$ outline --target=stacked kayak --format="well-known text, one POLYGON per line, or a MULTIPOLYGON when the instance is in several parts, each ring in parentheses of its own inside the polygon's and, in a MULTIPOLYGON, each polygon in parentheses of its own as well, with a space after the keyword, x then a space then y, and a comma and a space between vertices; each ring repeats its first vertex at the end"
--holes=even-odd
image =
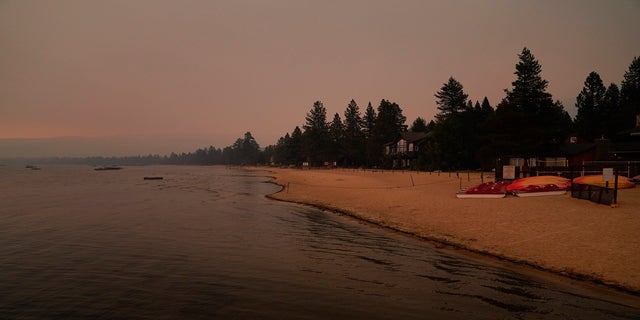
POLYGON ((509 183, 510 182, 502 181, 500 182, 489 182, 483 183, 475 187, 463 190, 462 190, 455 195, 459 198, 502 198, 506 196, 506 188, 509 183))
POLYGON ((533 177, 529 177, 517 179, 506 188, 508 192, 519 197, 543 196, 554 195, 562 195, 566 193, 566 190, 570 188, 571 184, 571 180, 557 176, 535 176, 533 177))
MULTIPOLYGON (((607 187, 607 185, 603 178, 603 175, 589 175, 585 176, 578 177, 573 179, 573 183, 576 184, 591 185, 601 187, 607 187)), ((630 179, 624 176, 618 176, 618 183, 617 185, 618 189, 631 188, 635 186, 635 183, 630 179)), ((608 185, 609 188, 614 188, 614 181, 609 181, 608 185)))

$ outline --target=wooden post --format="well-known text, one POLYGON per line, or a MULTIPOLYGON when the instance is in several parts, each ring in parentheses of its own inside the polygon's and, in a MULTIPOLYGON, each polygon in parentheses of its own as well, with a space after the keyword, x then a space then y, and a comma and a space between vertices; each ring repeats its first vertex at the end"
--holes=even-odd
POLYGON ((618 170, 616 167, 615 171, 614 186, 613 202, 611 205, 612 208, 616 208, 619 206, 617 202, 618 181, 618 170))
POLYGON ((574 184, 573 181, 573 166, 570 166, 570 172, 569 174, 570 184, 571 182, 570 186, 571 196, 573 197, 574 184))
POLYGON ((411 174, 410 173, 411 184, 412 182, 412 187, 414 187, 415 186, 413 178, 411 174))

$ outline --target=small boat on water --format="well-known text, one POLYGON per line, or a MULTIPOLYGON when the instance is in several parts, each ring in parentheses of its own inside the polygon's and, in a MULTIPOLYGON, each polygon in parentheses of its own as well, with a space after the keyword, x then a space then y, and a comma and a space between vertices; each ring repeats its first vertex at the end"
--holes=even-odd
POLYGON ((121 170, 122 168, 118 166, 103 166, 101 167, 97 167, 93 169, 96 171, 100 171, 117 170, 121 170))
POLYGON ((500 182, 489 182, 483 183, 475 187, 467 189, 460 190, 456 195, 457 198, 504 198, 506 195, 506 186, 510 183, 506 181, 502 181, 500 182))
POLYGON ((570 188, 571 184, 571 180, 557 176, 535 176, 533 177, 528 177, 515 180, 514 182, 507 187, 507 191, 512 194, 519 197, 547 196, 554 195, 562 195, 566 194, 566 190, 570 188))
MULTIPOLYGON (((591 185, 606 188, 607 184, 604 180, 603 175, 589 175, 585 176, 578 177, 573 179, 573 183, 576 184, 591 185)), ((632 188, 636 185, 632 180, 627 177, 618 175, 618 182, 617 187, 620 189, 628 188, 632 188)), ((608 183, 608 188, 614 188, 614 180, 608 183)))
POLYGON ((146 176, 142 179, 147 180, 163 180, 163 177, 161 176, 146 176))
POLYGON ((41 170, 41 168, 37 166, 33 165, 29 165, 25 166, 25 168, 33 170, 41 170))

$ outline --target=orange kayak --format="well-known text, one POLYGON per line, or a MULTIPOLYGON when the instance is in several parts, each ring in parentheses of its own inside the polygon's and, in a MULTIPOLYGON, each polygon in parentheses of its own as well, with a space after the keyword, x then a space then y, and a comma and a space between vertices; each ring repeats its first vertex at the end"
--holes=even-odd
MULTIPOLYGON (((606 183, 603 179, 603 175, 590 175, 586 176, 583 176, 572 179, 574 184, 581 184, 592 185, 601 187, 605 187, 606 183)), ((618 183, 617 187, 620 189, 627 188, 631 188, 636 185, 628 178, 624 176, 618 176, 618 183)), ((613 188, 614 181, 609 181, 609 188, 613 188)))
POLYGON ((514 182, 507 186, 507 191, 509 192, 530 190, 533 187, 545 188, 550 190, 553 189, 556 191, 559 190, 565 190, 569 188, 572 182, 569 179, 557 176, 534 176, 532 177, 528 177, 515 180, 514 182))

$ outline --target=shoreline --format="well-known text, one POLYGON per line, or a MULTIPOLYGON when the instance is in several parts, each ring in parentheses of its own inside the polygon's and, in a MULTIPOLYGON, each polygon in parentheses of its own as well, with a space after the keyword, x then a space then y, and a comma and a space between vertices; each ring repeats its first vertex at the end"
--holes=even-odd
MULTIPOLYGON (((578 252, 578 264, 558 262, 558 250, 543 247, 538 250, 543 252, 532 255, 513 254, 507 250, 501 250, 499 242, 483 241, 482 245, 476 245, 478 231, 485 229, 487 234, 498 233, 505 233, 505 227, 497 231, 482 225, 474 233, 464 229, 441 230, 427 221, 426 226, 409 223, 418 219, 406 219, 405 212, 413 210, 415 206, 406 205, 392 206, 392 201, 380 201, 362 206, 358 205, 358 200, 362 198, 362 192, 372 194, 369 198, 376 198, 384 193, 411 193, 416 187, 432 185, 439 188, 441 183, 430 181, 424 182, 426 176, 435 177, 435 174, 420 172, 371 172, 349 169, 335 169, 331 170, 319 169, 305 170, 295 169, 261 168, 268 171, 269 182, 280 186, 281 190, 266 196, 270 199, 302 204, 348 216, 368 224, 434 243, 438 246, 444 246, 504 262, 510 263, 559 276, 604 287, 635 296, 640 296, 640 282, 633 271, 640 270, 640 259, 634 259, 623 274, 598 273, 608 268, 594 268, 591 264, 582 262, 585 256, 592 256, 587 245, 585 249, 578 252), (374 175, 373 181, 379 178, 386 181, 406 180, 408 174, 411 185, 381 185, 372 184, 372 178, 357 182, 363 175, 374 175), (379 216, 380 212, 367 212, 361 208, 380 209, 380 203, 384 204, 381 209, 388 212, 379 216), (346 180, 355 182, 348 186, 338 185, 346 180), (340 190, 338 193, 325 190, 332 188, 340 190), (298 189, 295 194, 288 192, 294 188, 298 189), (424 184, 418 185, 414 180, 419 180, 424 184), (350 179, 355 175, 356 179, 350 179)), ((533 202, 543 203, 547 200, 568 200, 579 207, 574 213, 579 213, 586 209, 592 211, 615 210, 627 212, 640 208, 635 201, 624 201, 623 209, 594 204, 584 200, 573 199, 566 195, 525 199, 513 197, 515 201, 526 201, 525 205, 516 203, 516 207, 525 207, 533 202)), ((460 212, 483 208, 468 207, 466 202, 472 202, 479 207, 489 204, 499 213, 502 199, 455 199, 456 187, 451 194, 451 204, 445 211, 460 212)), ((438 174, 438 179, 452 179, 463 187, 472 186, 476 178, 463 181, 462 175, 453 177, 448 173, 438 174)), ((514 242, 523 243, 531 240, 514 233, 505 236, 514 242)), ((595 265, 608 264, 612 266, 618 265, 620 259, 612 260, 602 257, 595 265)), ((418 202, 429 198, 427 194, 418 193, 406 196, 418 202)), ((627 252, 634 246, 627 246, 622 254, 617 254, 623 261, 627 257, 632 258, 635 252, 627 252)), ((624 200, 637 200, 640 191, 626 196, 624 200)), ((568 235, 585 233, 575 229, 568 235)), ((640 234, 631 242, 636 243, 640 241, 640 234)), ((449 181, 447 190, 456 184, 449 181)), ((514 203, 510 203, 507 209, 511 209, 514 203)), ((640 219, 632 219, 635 225, 640 219)), ((553 230, 553 224, 549 223, 548 227, 553 230)), ((565 260, 574 260, 568 256, 565 260)), ((620 221, 623 225, 628 221, 620 221)), ((616 249, 609 246, 610 251, 616 249)), ((574 247, 580 247, 580 242, 574 247)))

